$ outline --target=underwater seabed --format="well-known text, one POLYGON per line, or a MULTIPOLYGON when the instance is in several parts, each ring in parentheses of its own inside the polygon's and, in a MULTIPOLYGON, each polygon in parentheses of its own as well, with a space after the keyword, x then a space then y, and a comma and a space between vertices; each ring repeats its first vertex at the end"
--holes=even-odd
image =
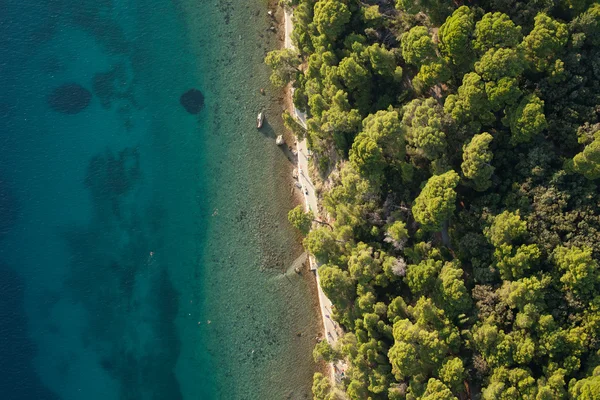
POLYGON ((4 292, 12 296, 0 303, 1 326, 19 327, 21 334, 7 333, 0 349, 4 360, 23 357, 19 363, 4 363, 5 375, 21 385, 4 384, 7 399, 51 398, 70 399, 269 399, 309 397, 313 367, 311 352, 318 327, 313 281, 285 271, 302 251, 285 215, 292 206, 289 177, 292 166, 273 140, 281 129, 279 100, 268 84, 268 72, 262 61, 266 52, 276 45, 263 1, 235 0, 216 4, 189 0, 160 4, 145 1, 95 2, 9 0, 6 5, 6 22, 0 29, 0 50, 9 62, 0 71, 4 92, 0 94, 1 131, 6 132, 0 140, 0 249, 4 292), (264 133, 257 133, 254 120, 259 109, 267 110, 264 133), (259 88, 267 88, 267 96, 260 96, 259 88))

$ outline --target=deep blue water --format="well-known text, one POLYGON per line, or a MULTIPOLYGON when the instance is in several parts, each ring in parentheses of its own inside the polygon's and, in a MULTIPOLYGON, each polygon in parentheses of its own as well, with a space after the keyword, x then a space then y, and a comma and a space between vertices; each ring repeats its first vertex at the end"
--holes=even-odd
MULTIPOLYGON (((190 88, 204 88, 186 40, 187 33, 176 2, 143 0, 0 0, 0 231, 0 391, 2 399, 177 399, 185 397, 175 370, 182 346, 174 319, 180 314, 177 288, 169 269, 180 263, 170 244, 175 240, 167 236, 173 220, 182 221, 176 229, 190 235, 200 247, 203 232, 196 218, 203 214, 203 203, 196 201, 197 210, 178 206, 178 198, 196 198, 201 179, 197 155, 203 139, 202 114, 190 115, 179 102, 180 95, 190 88), (167 162, 176 176, 163 169, 167 162), (172 218, 176 209, 185 214, 172 218), (197 185, 182 185, 187 179, 197 185)), ((194 373, 198 382, 193 398, 211 398, 210 360, 198 357, 194 373)))

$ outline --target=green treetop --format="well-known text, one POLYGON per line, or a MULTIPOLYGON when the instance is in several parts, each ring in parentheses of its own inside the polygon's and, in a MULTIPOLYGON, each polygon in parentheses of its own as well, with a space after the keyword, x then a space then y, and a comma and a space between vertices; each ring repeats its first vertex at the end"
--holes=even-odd
POLYGON ((458 266, 456 262, 447 262, 441 270, 439 274, 437 293, 435 297, 437 297, 439 306, 443 309, 450 318, 455 318, 460 314, 468 312, 472 304, 471 298, 467 289, 464 283, 464 271, 458 266))
POLYGON ((364 243, 360 242, 353 250, 348 260, 348 270, 352 278, 356 280, 359 284, 364 285, 371 283, 382 271, 381 260, 380 258, 374 259, 373 249, 364 243))
POLYGON ((600 178, 600 134, 596 139, 585 147, 583 151, 574 156, 572 163, 573 170, 581 174, 588 179, 592 180, 600 178))
POLYGON ((318 261, 323 263, 327 262, 336 256, 339 250, 338 245, 332 232, 330 229, 323 227, 319 227, 309 232, 303 242, 304 246, 308 252, 315 256, 318 261))
POLYGON ((482 54, 493 48, 509 47, 510 48, 517 46, 521 41, 522 35, 520 26, 516 26, 509 16, 500 12, 490 13, 484 15, 481 20, 477 22, 475 28, 473 46, 478 52, 482 54))
POLYGON ((525 221, 522 221, 518 210, 514 213, 507 210, 495 216, 491 226, 485 230, 485 234, 488 239, 495 247, 499 247, 504 244, 510 244, 515 240, 519 239, 527 233, 527 225, 525 221))
POLYGON ((299 65, 300 65, 301 61, 296 51, 288 48, 284 49, 274 50, 268 53, 265 59, 265 63, 272 69, 270 79, 273 84, 278 87, 282 87, 295 80, 299 65))
POLYGON ((536 135, 542 132, 547 127, 547 123, 544 112, 544 101, 534 94, 531 94, 524 97, 515 109, 511 110, 503 120, 506 125, 507 121, 512 135, 510 141, 514 145, 521 143, 527 143, 536 135))
POLYGON ((311 228, 314 217, 314 213, 311 211, 305 212, 303 205, 299 205, 293 209, 289 211, 288 215, 288 219, 291 224, 299 230, 304 235, 308 234, 311 228))
POLYGON ((541 252, 536 244, 514 246, 507 244, 502 244, 495 250, 494 255, 495 260, 494 265, 499 271, 501 278, 505 280, 514 280, 522 277, 537 263, 541 256, 541 252))
POLYGON ((475 70, 485 81, 495 81, 505 77, 518 77, 523 71, 525 67, 525 61, 521 52, 515 49, 503 48, 492 48, 485 53, 478 62, 475 63, 475 70))
POLYGON ((522 92, 519 87, 518 82, 516 78, 503 77, 496 82, 492 81, 486 82, 485 89, 492 111, 496 112, 506 107, 515 105, 521 96, 522 92))
POLYGON ((423 26, 415 26, 402 36, 401 43, 402 55, 406 62, 414 65, 418 67, 437 58, 435 46, 427 28, 423 26))
POLYGON ((369 83, 370 77, 370 72, 362 65, 358 62, 354 56, 349 56, 342 60, 339 65, 338 72, 344 83, 350 90, 356 90, 360 91, 365 89, 369 83))
POLYGON ((324 376, 322 373, 318 372, 314 374, 313 379, 312 392, 315 400, 334 400, 335 398, 332 392, 331 383, 329 378, 324 376))
POLYGON ((336 266, 327 264, 320 267, 319 268, 320 285, 326 295, 335 305, 341 309, 346 308, 353 300, 355 296, 355 290, 356 284, 354 280, 350 277, 348 272, 342 270, 336 266))
POLYGON ((405 132, 397 111, 379 110, 377 113, 368 115, 362 122, 363 128, 363 132, 375 139, 381 147, 388 163, 403 159, 405 152, 405 132))
POLYGON ((600 365, 594 369, 592 376, 582 379, 578 381, 574 379, 569 383, 569 393, 571 399, 584 400, 598 400, 600 397, 600 365))
POLYGON ((582 298, 586 298, 596 292, 596 288, 600 281, 599 267, 597 262, 592 256, 592 251, 588 248, 568 247, 557 247, 554 252, 555 262, 563 274, 560 279, 566 291, 571 292, 582 298))
POLYGON ((487 190, 491 185, 491 177, 494 171, 494 167, 490 163, 494 154, 490 151, 489 146, 493 138, 489 133, 485 132, 474 136, 468 144, 463 147, 463 162, 461 165, 461 170, 466 178, 472 180, 476 190, 481 191, 487 190))
POLYGON ((369 60, 371 68, 374 73, 378 75, 391 77, 394 75, 396 68, 396 63, 394 54, 378 43, 376 43, 365 48, 365 54, 368 55, 369 60))
POLYGON ((467 74, 463 77, 462 85, 458 88, 457 94, 452 94, 448 96, 445 102, 444 107, 445 112, 450 115, 458 124, 465 125, 472 131, 479 131, 482 125, 487 125, 494 121, 495 117, 491 112, 491 107, 485 89, 485 83, 477 73, 472 72, 467 74))
POLYGON ((444 113, 442 108, 436 100, 432 97, 425 99, 418 98, 413 100, 405 106, 402 122, 408 127, 407 134, 407 140, 412 148, 418 153, 428 159, 433 159, 438 158, 443 154, 446 147, 446 135, 444 131, 444 113))
POLYGON ((538 72, 546 71, 554 65, 556 60, 561 53, 568 40, 569 34, 566 24, 557 21, 542 12, 536 15, 534 28, 523 40, 522 45, 527 59, 531 64, 534 70, 538 72))
POLYGON ((439 376, 442 382, 443 382, 450 388, 455 392, 462 392, 464 389, 464 381, 466 377, 466 373, 463 361, 458 357, 451 357, 446 360, 443 365, 439 372, 439 376))
POLYGON ((458 174, 452 170, 440 175, 433 175, 427 182, 421 192, 415 200, 412 210, 415 220, 422 225, 423 229, 427 231, 437 231, 441 230, 443 224, 451 215, 455 209, 456 193, 454 189, 460 180, 458 174))
POLYGON ((402 249, 409 236, 408 231, 406 225, 403 221, 396 221, 388 226, 386 230, 386 239, 383 241, 391 243, 394 248, 399 250, 402 249))
POLYGON ((580 42, 593 46, 597 46, 600 45, 600 4, 596 2, 590 6, 588 10, 580 15, 571 22, 570 27, 574 37, 582 35, 580 42))
POLYGON ((426 13, 432 23, 437 26, 441 24, 452 11, 453 8, 451 3, 444 0, 395 0, 396 8, 407 13, 411 14, 426 13))
POLYGON ((442 262, 431 259, 427 259, 422 261, 418 264, 409 265, 407 271, 406 276, 404 280, 411 292, 415 297, 419 297, 423 295, 431 295, 435 288, 435 284, 439 273, 442 267, 442 262))
POLYGON ((461 68, 465 68, 469 66, 475 58, 471 46, 471 42, 475 26, 474 15, 474 11, 466 6, 462 6, 457 9, 454 12, 439 29, 438 33, 439 41, 439 48, 442 54, 449 58, 453 63, 461 68))
POLYGON ((321 130, 332 134, 334 141, 342 147, 346 146, 344 134, 348 133, 353 134, 357 132, 360 126, 361 118, 358 110, 352 109, 348 99, 348 94, 341 89, 336 91, 331 100, 331 104, 328 109, 322 111, 321 116, 321 130))
POLYGON ((404 158, 405 145, 404 130, 396 111, 390 111, 380 110, 376 114, 372 114, 366 117, 363 121, 363 130, 355 139, 353 143, 349 158, 352 165, 364 176, 377 183, 382 177, 383 171, 386 165, 395 163, 404 158))
POLYGON ((314 16, 313 20, 319 33, 328 37, 329 39, 334 40, 338 38, 345 28, 346 24, 350 21, 351 13, 347 6, 344 2, 337 0, 318 0, 314 7, 314 16))
POLYGON ((482 392, 484 400, 504 400, 513 399, 536 400, 537 387, 535 379, 531 375, 529 370, 520 368, 510 369, 503 367, 495 369, 489 384, 482 392))
POLYGON ((381 180, 386 163, 383 152, 376 139, 364 132, 361 132, 354 140, 349 157, 350 163, 365 177, 373 181, 378 182, 381 180))
POLYGON ((451 78, 451 71, 446 60, 440 58, 440 59, 422 65, 418 73, 413 80, 413 86, 418 93, 422 93, 433 86, 440 83, 445 82, 451 78))
POLYGON ((434 378, 430 378, 427 384, 426 390, 420 400, 458 400, 458 398, 452 394, 451 390, 442 382, 434 378))

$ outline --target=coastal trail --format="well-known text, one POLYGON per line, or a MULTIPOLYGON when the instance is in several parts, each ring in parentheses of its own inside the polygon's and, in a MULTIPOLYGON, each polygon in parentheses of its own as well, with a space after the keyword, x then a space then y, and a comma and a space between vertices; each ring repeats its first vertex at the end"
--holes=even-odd
MULTIPOLYGON (((305 202, 305 209, 314 213, 317 219, 319 214, 318 202, 314 184, 312 182, 309 175, 309 160, 310 156, 307 144, 307 140, 304 139, 297 144, 298 156, 298 179, 300 183, 305 202)), ((332 308, 332 303, 327 297, 321 288, 317 262, 313 257, 309 256, 310 269, 314 271, 316 276, 319 302, 324 331, 325 339, 333 346, 343 334, 343 329, 331 318, 332 308)), ((292 10, 284 7, 284 26, 285 30, 284 41, 285 48, 294 48, 291 38, 291 33, 293 29, 292 10)), ((292 100, 293 94, 293 88, 290 88, 289 94, 292 114, 305 129, 306 127, 306 114, 295 107, 292 100)), ((344 366, 342 361, 337 363, 330 363, 330 375, 332 382, 340 381, 344 366)))

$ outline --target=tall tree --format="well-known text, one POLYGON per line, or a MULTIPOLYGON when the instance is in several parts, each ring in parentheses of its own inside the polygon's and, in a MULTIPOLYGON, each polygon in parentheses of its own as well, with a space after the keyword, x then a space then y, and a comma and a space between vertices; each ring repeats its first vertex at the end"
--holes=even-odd
POLYGON ((531 64, 534 71, 541 72, 550 70, 555 64, 556 59, 560 57, 568 40, 569 34, 566 24, 557 21, 542 12, 535 16, 535 23, 534 28, 523 40, 522 45, 527 59, 531 64))
POLYGON ((515 48, 521 41, 521 27, 515 25, 508 15, 500 12, 491 12, 485 14, 480 21, 477 22, 475 27, 473 45, 474 49, 481 54, 485 53, 489 50, 495 48, 515 48))
POLYGON ((318 32, 332 40, 336 40, 343 31, 345 27, 350 21, 351 13, 347 6, 343 1, 337 0, 318 0, 314 7, 314 22, 318 31, 318 32))
POLYGON ((471 43, 475 27, 475 15, 474 10, 466 6, 461 6, 453 12, 453 13, 440 28, 438 33, 439 41, 439 48, 442 54, 449 58, 459 69, 468 69, 474 60, 474 55, 471 43))
POLYGON ((534 94, 531 94, 524 97, 518 105, 514 109, 509 112, 503 121, 510 127, 511 133, 511 137, 510 142, 514 145, 521 143, 527 143, 536 135, 542 132, 547 127, 547 123, 544 112, 544 101, 534 94))
POLYGON ((460 180, 458 174, 452 170, 440 175, 432 176, 427 182, 421 192, 415 200, 412 210, 415 220, 421 224, 423 229, 427 231, 437 231, 441 230, 443 224, 452 214, 455 209, 456 193, 454 189, 460 180))
POLYGON ((475 189, 479 191, 486 191, 491 185, 491 177, 494 171, 494 167, 490 163, 493 158, 493 154, 488 147, 494 138, 489 133, 485 132, 474 136, 468 144, 463 147, 463 162, 461 165, 461 169, 465 177, 473 182, 475 189))

